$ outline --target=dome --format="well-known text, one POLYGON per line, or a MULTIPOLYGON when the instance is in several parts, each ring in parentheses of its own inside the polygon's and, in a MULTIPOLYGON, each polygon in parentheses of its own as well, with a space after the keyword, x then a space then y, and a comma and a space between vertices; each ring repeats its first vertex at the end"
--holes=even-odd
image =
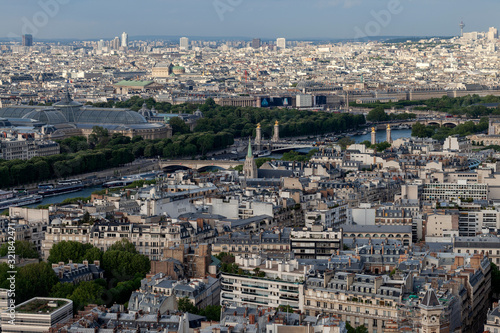
POLYGON ((72 100, 70 96, 69 91, 67 91, 66 95, 58 102, 54 104, 53 105, 53 106, 58 107, 79 107, 83 105, 79 103, 72 100))
POLYGON ((175 66, 172 68, 172 72, 175 74, 181 74, 185 73, 185 68, 181 66, 175 66))
POLYGON ((51 223, 51 225, 57 226, 55 225, 62 225, 62 220, 58 218, 54 219, 51 223))
POLYGON ((152 110, 150 110, 148 109, 146 103, 144 103, 142 107, 138 112, 141 115, 146 118, 151 118, 153 116, 153 112, 154 106, 152 110))
POLYGON ((47 124, 58 124, 65 123, 69 122, 67 120, 61 112, 53 110, 46 110, 40 109, 42 110, 34 110, 30 112, 29 112, 22 117, 24 119, 31 119, 47 124))
POLYGON ((199 108, 195 111, 194 115, 197 117, 202 118, 203 116, 203 114, 199 108))
POLYGON ((49 108, 44 107, 28 106, 10 106, 8 107, 0 108, 0 117, 12 119, 13 118, 21 119, 22 118, 28 113, 39 110, 54 110, 49 108))
POLYGON ((309 87, 314 86, 314 82, 308 81, 301 81, 297 84, 296 88, 301 89, 309 87))
POLYGON ((85 108, 80 111, 77 119, 75 121, 76 123, 89 124, 117 124, 124 125, 139 124, 148 123, 144 116, 141 115, 137 112, 125 109, 116 109, 94 108, 85 108))

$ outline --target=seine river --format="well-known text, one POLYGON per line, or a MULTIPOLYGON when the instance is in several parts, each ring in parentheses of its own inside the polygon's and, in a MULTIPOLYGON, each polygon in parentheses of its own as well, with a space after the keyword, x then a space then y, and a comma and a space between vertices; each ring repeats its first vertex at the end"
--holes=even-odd
MULTIPOLYGON (((40 203, 34 204, 26 207, 36 208, 39 205, 54 204, 59 203, 66 199, 70 198, 81 197, 89 197, 93 191, 102 189, 99 185, 98 187, 90 187, 78 192, 70 193, 46 198, 40 203)), ((391 136, 393 140, 403 137, 407 137, 411 136, 411 129, 403 129, 399 130, 392 130, 391 136)), ((358 135, 350 137, 357 143, 362 142, 366 140, 371 141, 371 134, 369 133, 365 135, 358 135)), ((386 130, 378 130, 376 133, 377 142, 382 142, 386 140, 386 130)), ((273 154, 269 157, 277 158, 281 158, 283 154, 273 154)), ((310 149, 300 149, 299 152, 303 153, 307 153, 310 149)))
POLYGON ((25 207, 36 208, 38 205, 55 204, 59 203, 66 199, 70 198, 81 197, 88 197, 90 196, 92 192, 102 189, 102 187, 98 186, 96 187, 89 187, 82 190, 82 191, 64 194, 45 198, 42 202, 35 204, 27 206, 25 207))
MULTIPOLYGON (((411 136, 411 129, 396 129, 391 131, 392 141, 397 139, 411 136)), ((371 141, 371 133, 367 133, 369 134, 351 136, 350 138, 354 140, 356 143, 360 143, 364 141, 371 141)), ((386 130, 378 130, 376 133, 376 141, 381 142, 386 141, 386 130)), ((312 148, 304 148, 296 150, 300 153, 307 154, 312 148)), ((273 154, 268 157, 279 159, 282 158, 283 154, 273 154)))
MULTIPOLYGON (((392 130, 391 133, 392 140, 394 140, 405 137, 410 137, 411 135, 411 129, 400 129, 402 130, 396 129, 398 130, 392 130)), ((358 135, 350 137, 357 143, 360 143, 366 140, 371 142, 371 133, 369 133, 365 135, 358 135)), ((384 130, 378 130, 376 133, 376 140, 377 142, 381 142, 386 141, 386 131, 384 130)))

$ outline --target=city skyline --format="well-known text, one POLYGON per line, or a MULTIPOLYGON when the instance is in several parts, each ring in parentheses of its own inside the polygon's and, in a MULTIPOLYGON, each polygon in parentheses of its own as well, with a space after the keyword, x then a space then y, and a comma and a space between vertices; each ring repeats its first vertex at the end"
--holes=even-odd
POLYGON ((466 24, 465 31, 486 31, 488 27, 497 25, 496 11, 500 6, 492 0, 482 0, 479 4, 461 0, 453 1, 447 0, 436 3, 431 1, 391 0, 387 1, 347 0, 316 0, 307 2, 302 0, 282 0, 266 1, 260 0, 252 1, 216 0, 212 1, 192 0, 184 2, 155 0, 149 0, 145 5, 142 12, 138 14, 132 1, 128 0, 123 1, 109 0, 104 3, 93 0, 80 1, 46 0, 34 4, 26 0, 4 3, 0 19, 0 37, 14 37, 32 33, 35 39, 89 39, 112 38, 126 31, 131 36, 184 36, 190 38, 200 36, 213 38, 236 37, 271 39, 282 37, 289 39, 353 39, 361 37, 400 36, 456 36, 460 34, 459 22, 463 20, 466 24), (72 13, 79 13, 78 18, 72 13))

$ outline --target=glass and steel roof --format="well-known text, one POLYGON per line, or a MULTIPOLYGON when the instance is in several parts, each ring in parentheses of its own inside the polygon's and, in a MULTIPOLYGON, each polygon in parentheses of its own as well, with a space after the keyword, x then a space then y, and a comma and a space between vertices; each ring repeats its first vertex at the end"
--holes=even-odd
POLYGON ((61 112, 54 110, 34 110, 30 112, 29 112, 22 117, 25 119, 33 119, 46 124, 53 124, 51 125, 67 123, 68 122, 67 120, 61 112))

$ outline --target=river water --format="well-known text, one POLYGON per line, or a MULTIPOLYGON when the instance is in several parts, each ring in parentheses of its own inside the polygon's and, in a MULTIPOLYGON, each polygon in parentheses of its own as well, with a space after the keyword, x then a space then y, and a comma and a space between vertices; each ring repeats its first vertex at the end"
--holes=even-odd
POLYGON ((102 189, 102 187, 98 186, 94 187, 88 187, 84 189, 81 191, 54 196, 45 198, 42 202, 27 206, 25 207, 34 208, 35 208, 40 205, 55 204, 59 203, 66 199, 80 197, 88 197, 90 196, 92 192, 102 189))
MULTIPOLYGON (((411 136, 411 129, 394 129, 391 132, 392 141, 397 139, 411 136)), ((364 141, 371 141, 371 133, 367 133, 369 134, 352 136, 349 138, 354 139, 355 143, 360 143, 364 141)), ((386 141, 386 130, 377 130, 376 133, 376 142, 382 142, 386 141)), ((302 148, 295 150, 302 154, 307 154, 311 150, 315 148, 302 148)), ((281 159, 283 156, 283 154, 274 153, 266 157, 277 159, 281 159)))
MULTIPOLYGON (((410 137, 411 135, 411 129, 396 129, 391 131, 391 136, 393 141, 394 140, 405 137, 410 137)), ((357 143, 360 143, 366 140, 367 141, 371 141, 371 133, 370 133, 363 135, 358 135, 350 137, 357 143)), ((386 141, 386 131, 384 130, 380 130, 376 131, 376 141, 378 142, 382 142, 386 141)))
MULTIPOLYGON (((35 208, 39 205, 54 204, 59 203, 66 199, 70 198, 83 197, 88 197, 95 191, 103 188, 99 186, 94 187, 88 187, 81 191, 77 192, 64 194, 56 196, 46 198, 40 203, 34 204, 26 207, 35 208)), ((402 129, 400 130, 394 129, 391 134, 393 140, 404 137, 408 137, 411 136, 411 129, 402 129)), ((357 143, 360 143, 366 140, 369 141, 371 140, 371 133, 364 135, 358 135, 350 137, 357 143)), ((377 142, 381 142, 386 141, 386 130, 378 130, 376 133, 376 138, 377 142)), ((306 148, 297 150, 301 153, 307 154, 312 148, 306 148)), ((281 154, 273 154, 267 157, 279 159, 284 155, 281 154)))

